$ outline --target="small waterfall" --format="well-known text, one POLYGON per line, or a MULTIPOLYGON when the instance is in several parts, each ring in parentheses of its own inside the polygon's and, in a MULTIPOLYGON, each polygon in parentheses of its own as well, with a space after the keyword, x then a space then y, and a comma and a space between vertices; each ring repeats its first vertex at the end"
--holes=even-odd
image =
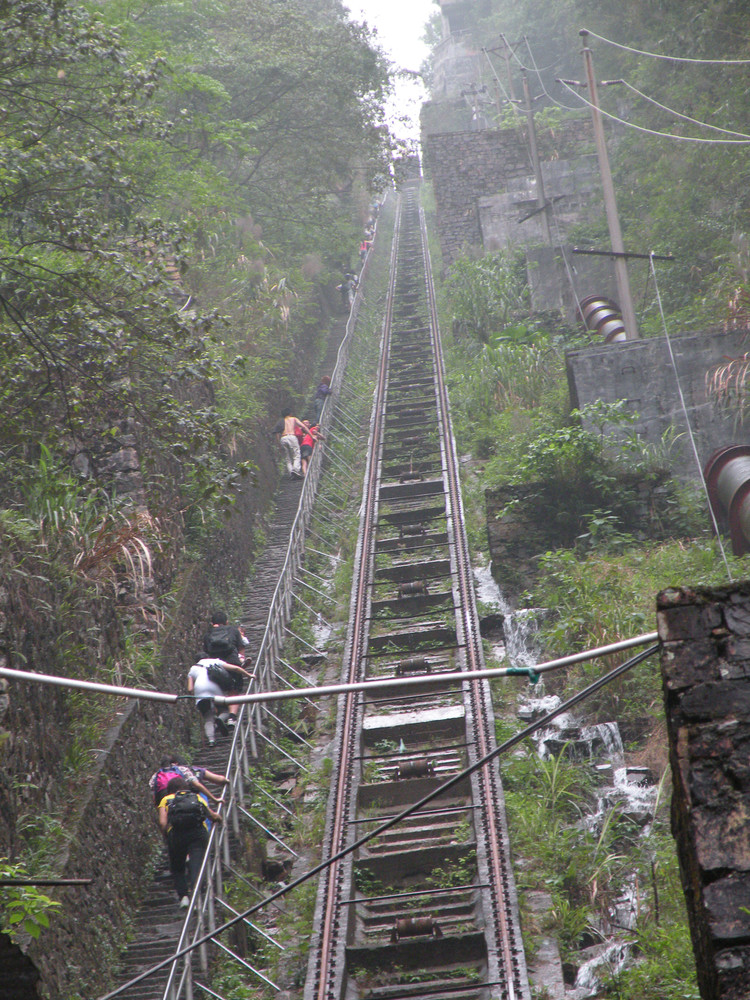
POLYGON ((594 996, 598 993, 603 972, 613 975, 622 969, 630 955, 632 949, 630 944, 626 942, 617 942, 607 946, 596 955, 581 965, 576 976, 574 997, 578 1000, 594 996))
POLYGON ((527 609, 513 610, 504 597, 491 572, 491 562, 485 566, 474 567, 475 591, 478 600, 497 609, 503 617, 503 628, 504 642, 493 647, 493 652, 500 659, 506 656, 511 666, 534 667, 539 659, 539 650, 534 638, 538 621, 545 612, 540 609, 527 609))
MULTIPOLYGON (((547 728, 533 736, 540 758, 545 759, 564 753, 573 759, 590 764, 599 776, 600 783, 593 811, 579 822, 581 826, 597 836, 614 808, 647 834, 653 817, 658 792, 645 768, 626 768, 624 749, 618 724, 614 721, 582 726, 571 713, 565 713, 552 720, 547 728)), ((617 938, 617 932, 635 927, 637 915, 637 885, 634 880, 613 903, 600 929, 606 940, 581 953, 582 962, 577 971, 574 989, 565 994, 573 1000, 586 1000, 599 992, 603 975, 617 973, 631 959, 632 945, 617 938)), ((539 662, 540 652, 535 641, 537 626, 545 611, 530 609, 514 611, 502 595, 488 565, 474 570, 477 598, 503 615, 504 644, 494 647, 493 651, 500 659, 505 655, 513 666, 534 666, 539 662)), ((557 695, 545 695, 542 678, 518 706, 518 717, 524 723, 535 721, 559 707, 561 700, 557 695)))

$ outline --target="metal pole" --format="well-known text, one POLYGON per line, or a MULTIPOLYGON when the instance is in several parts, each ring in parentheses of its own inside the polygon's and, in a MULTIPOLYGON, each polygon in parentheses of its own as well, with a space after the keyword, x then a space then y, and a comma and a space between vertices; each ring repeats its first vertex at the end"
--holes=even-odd
POLYGON ((219 704, 233 702, 260 702, 312 696, 323 697, 358 691, 373 691, 403 687, 438 686, 452 682, 462 682, 467 680, 540 674, 559 668, 657 641, 659 632, 651 632, 590 650, 549 661, 530 668, 509 667, 470 671, 456 671, 400 677, 383 678, 375 680, 306 688, 298 688, 288 691, 273 691, 244 696, 218 697, 213 700, 219 704))
MULTIPOLYGON (((583 39, 583 58, 589 92, 593 126, 603 189, 605 208, 613 251, 617 254, 624 254, 624 249, 616 203, 614 186, 610 168, 601 114, 599 108, 597 87, 594 74, 592 53, 587 44, 588 31, 583 29, 578 33, 583 39)), ((626 258, 622 256, 614 256, 614 267, 624 326, 627 340, 640 339, 638 331, 629 283, 626 258)))
POLYGON ((526 111, 529 133, 529 143, 537 190, 537 205, 540 211, 544 239, 548 244, 552 245, 548 214, 548 208, 545 195, 543 176, 538 151, 534 116, 526 67, 522 68, 522 74, 523 88, 526 106, 526 111))

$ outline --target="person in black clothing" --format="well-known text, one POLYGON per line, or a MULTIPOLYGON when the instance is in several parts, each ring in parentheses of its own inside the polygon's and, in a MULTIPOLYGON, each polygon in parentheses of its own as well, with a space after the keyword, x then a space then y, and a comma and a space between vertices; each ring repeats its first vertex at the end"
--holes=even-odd
POLYGON ((198 799, 196 793, 191 791, 184 777, 174 777, 167 786, 165 796, 160 802, 158 808, 158 819, 160 828, 166 840, 169 858, 170 871, 174 879, 175 887, 182 908, 188 908, 190 891, 195 887, 208 843, 209 834, 206 817, 221 823, 222 817, 199 799, 198 815, 178 818, 177 812, 169 808, 175 799, 188 794, 192 800, 198 799))
MULTIPOLYGON (((203 636, 203 649, 205 656, 238 666, 243 666, 245 659, 245 647, 249 642, 239 627, 228 625, 226 612, 216 609, 211 614, 211 629, 203 636)), ((229 727, 234 726, 238 705, 229 705, 229 711, 218 716, 219 722, 229 727)), ((247 682, 240 672, 232 672, 231 676, 234 684, 231 690, 236 693, 242 692, 247 682)))
POLYGON ((326 399, 332 392, 330 385, 332 379, 327 375, 322 377, 321 381, 317 388, 313 401, 314 415, 313 423, 319 425, 323 407, 326 399))
POLYGON ((221 610, 214 610, 211 614, 211 629, 203 636, 203 650, 206 656, 223 660, 238 666, 243 666, 245 656, 244 651, 248 641, 242 632, 238 627, 229 625, 226 613, 221 610))

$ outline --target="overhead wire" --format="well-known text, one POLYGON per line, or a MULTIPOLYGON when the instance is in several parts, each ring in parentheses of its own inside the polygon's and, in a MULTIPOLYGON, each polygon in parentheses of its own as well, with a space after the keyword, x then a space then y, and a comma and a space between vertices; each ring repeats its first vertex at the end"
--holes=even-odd
MULTIPOLYGON (((737 145, 750 145, 750 139, 716 139, 678 135, 674 133, 664 132, 635 124, 604 110, 600 105, 597 109, 599 113, 624 126, 641 132, 659 137, 700 144, 737 145)), ((567 90, 590 108, 595 107, 590 101, 580 94, 565 80, 558 80, 567 90)))
POLYGON ((115 989, 101 996, 98 1000, 111 1000, 145 979, 212 940, 220 934, 241 922, 328 868, 337 861, 355 852, 366 843, 390 829, 451 789, 546 725, 554 718, 566 712, 658 651, 659 645, 652 645, 613 669, 559 705, 546 715, 533 722, 413 803, 307 871, 207 934, 202 935, 115 989))
MULTIPOLYGON (((553 201, 548 201, 546 207, 550 207, 555 230, 554 246, 559 250, 564 264, 566 274, 576 305, 580 313, 580 300, 571 268, 562 237, 560 224, 553 201)), ((536 64, 527 36, 523 37, 532 62, 534 71, 544 94, 559 107, 565 107, 554 100, 545 88, 541 73, 536 64)), ((513 57, 522 69, 526 68, 512 48, 511 51, 513 57)), ((525 145, 530 146, 527 136, 525 145)), ((531 153, 528 149, 529 156, 531 160, 531 153)), ((566 109, 570 111, 579 109, 566 109)))
POLYGON ((694 57, 673 56, 637 49, 631 46, 613 41, 587 28, 585 30, 588 35, 614 47, 642 56, 674 62, 719 66, 750 65, 750 59, 709 59, 694 57))
POLYGON ((580 111, 579 107, 570 107, 563 104, 549 93, 545 87, 541 72, 537 66, 536 61, 527 36, 524 36, 524 40, 532 65, 532 67, 538 79, 543 92, 548 99, 556 106, 563 110, 574 111, 580 111))
POLYGON ((680 403, 687 427, 688 435, 711 518, 729 580, 734 583, 734 578, 730 569, 724 546, 710 499, 707 485, 698 453, 693 431, 682 389, 681 382, 663 309, 654 260, 655 255, 653 251, 649 254, 651 274, 654 282, 655 293, 671 364, 675 377, 680 403))
POLYGON ((624 79, 619 81, 630 90, 646 101, 678 118, 692 123, 704 128, 710 129, 730 135, 740 136, 746 139, 750 139, 750 134, 740 132, 735 130, 727 129, 721 127, 710 123, 701 121, 667 106, 661 103, 644 93, 624 79))
MULTIPOLYGON (((710 515, 728 577, 733 582, 733 577, 710 499, 694 436, 666 323, 654 265, 654 252, 649 252, 650 272, 654 280, 655 292, 660 313, 669 355, 677 386, 679 398, 699 476, 706 498, 710 515)), ((697 125, 740 136, 746 136, 742 139, 728 140, 678 136, 671 133, 658 132, 626 121, 599 108, 600 112, 610 118, 632 128, 652 134, 684 140, 689 139, 696 142, 727 144, 748 144, 750 137, 745 134, 728 130, 693 119, 663 105, 644 94, 624 79, 622 82, 634 92, 662 109, 692 122, 697 125)), ((571 271, 566 256, 562 253, 568 279, 579 309, 580 305, 571 271)), ((562 80, 558 81, 584 104, 593 107, 591 103, 562 80)), ((560 239, 559 224, 554 204, 551 205, 558 242, 560 239)), ((541 75, 537 70, 537 76, 544 92, 550 100, 554 101, 545 88, 541 75)), ((524 38, 532 62, 536 65, 527 37, 524 38)), ((589 31, 590 35, 606 42, 610 41, 589 31)))

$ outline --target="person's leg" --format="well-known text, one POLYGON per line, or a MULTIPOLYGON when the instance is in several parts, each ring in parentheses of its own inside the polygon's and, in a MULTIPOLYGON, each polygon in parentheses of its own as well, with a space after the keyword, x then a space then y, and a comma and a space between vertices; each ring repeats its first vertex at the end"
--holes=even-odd
POLYGON ((200 870, 202 864, 209 838, 209 833, 205 827, 201 827, 199 831, 191 833, 188 851, 188 867, 190 891, 194 889, 197 884, 200 870))
POLYGON ((190 892, 186 872, 186 861, 189 844, 173 830, 167 835, 167 843, 170 871, 173 877, 177 895, 180 900, 190 892))
POLYGON ((207 741, 210 746, 215 743, 215 717, 213 700, 210 698, 202 698, 196 702, 199 711, 203 719, 204 730, 207 741))
POLYGON ((280 440, 287 470, 287 471, 291 476, 293 469, 293 457, 291 436, 283 436, 280 440))
POLYGON ((293 471, 296 475, 300 475, 300 464, 301 460, 300 455, 300 449, 299 442, 295 434, 294 436, 291 436, 291 448, 293 460, 293 471))

